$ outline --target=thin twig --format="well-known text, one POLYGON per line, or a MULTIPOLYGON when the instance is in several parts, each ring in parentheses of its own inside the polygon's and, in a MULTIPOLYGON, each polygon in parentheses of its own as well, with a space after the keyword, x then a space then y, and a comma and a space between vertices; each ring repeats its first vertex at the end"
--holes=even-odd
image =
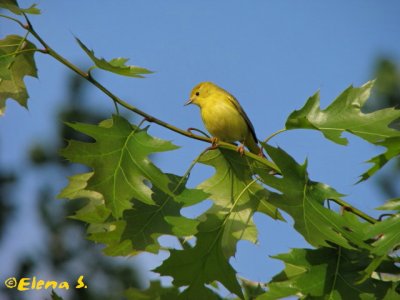
POLYGON ((344 210, 351 212, 356 215, 363 219, 372 224, 374 224, 378 222, 378 220, 377 220, 358 209, 352 206, 346 202, 340 199, 329 198, 328 201, 332 201, 336 203, 341 206, 344 210))
POLYGON ((286 128, 282 128, 284 129, 281 129, 275 132, 268 137, 262 142, 264 143, 268 143, 270 139, 271 139, 277 135, 286 131, 288 130, 286 128))
MULTIPOLYGON (((88 73, 83 71, 63 57, 59 54, 46 43, 34 29, 27 16, 24 15, 28 24, 22 26, 31 33, 42 45, 45 49, 45 52, 88 81, 99 89, 116 103, 127 109, 144 117, 149 122, 155 123, 159 125, 184 136, 212 144, 212 139, 188 132, 187 131, 174 126, 157 118, 152 116, 149 114, 126 102, 115 95, 104 86, 96 80, 88 73)), ((257 155, 247 151, 245 151, 245 155, 265 164, 274 169, 278 170, 275 164, 257 155)), ((224 148, 237 151, 235 145, 220 141, 218 146, 224 148)))

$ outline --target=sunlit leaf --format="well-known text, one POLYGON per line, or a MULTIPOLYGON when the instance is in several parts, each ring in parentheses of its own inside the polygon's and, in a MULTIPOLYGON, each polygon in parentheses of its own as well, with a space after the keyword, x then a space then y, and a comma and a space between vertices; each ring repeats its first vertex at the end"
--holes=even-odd
POLYGON ((340 95, 324 110, 320 110, 319 92, 310 98, 302 109, 293 112, 287 119, 286 126, 288 129, 303 128, 320 130, 327 138, 339 144, 348 144, 347 139, 341 136, 343 132, 348 132, 358 136, 369 142, 374 143, 380 142, 387 138, 400 136, 399 131, 389 127, 391 123, 400 117, 400 111, 393 108, 387 108, 364 114, 361 110, 365 103, 368 99, 373 85, 373 80, 360 87, 349 87, 340 95))
POLYGON ((342 145, 346 145, 349 141, 341 134, 347 132, 362 138, 370 143, 387 147, 387 152, 374 158, 369 161, 375 165, 369 170, 361 175, 361 181, 366 180, 386 163, 390 159, 399 154, 400 144, 400 131, 391 127, 392 123, 400 118, 400 110, 393 108, 385 108, 369 113, 363 113, 362 109, 369 97, 373 86, 373 80, 360 87, 349 87, 340 95, 324 110, 320 110, 320 99, 318 93, 309 98, 307 102, 302 108, 291 113, 286 122, 286 129, 312 129, 321 131, 327 139, 342 145))
POLYGON ((0 8, 8 9, 9 10, 13 13, 19 15, 24 14, 22 13, 29 14, 40 14, 40 11, 37 7, 36 9, 37 4, 33 4, 28 8, 24 9, 19 7, 17 1, 15 0, 1 0, 0 3, 0 8))
POLYGON ((257 241, 257 231, 252 219, 254 213, 259 211, 278 219, 282 218, 276 207, 268 202, 269 192, 252 177, 251 161, 231 150, 219 149, 202 154, 199 159, 200 163, 212 166, 215 170, 215 174, 210 178, 200 184, 198 188, 204 191, 213 202, 213 206, 199 217, 200 223, 197 228, 196 243, 194 247, 181 250, 172 250, 169 258, 159 267, 154 271, 173 277, 175 286, 189 286, 182 294, 183 299, 216 299, 214 293, 206 286, 216 281, 221 282, 230 292, 242 297, 241 288, 235 276, 235 272, 229 263, 229 258, 235 254, 238 240, 247 240, 254 243, 257 241))
POLYGON ((209 214, 218 215, 221 220, 224 220, 224 225, 222 231, 221 245, 226 257, 234 255, 236 251, 236 245, 239 240, 247 240, 254 243, 257 243, 257 230, 253 222, 253 214, 258 211, 266 214, 275 219, 283 219, 276 207, 268 202, 269 192, 256 181, 252 176, 251 166, 248 160, 241 156, 236 152, 224 149, 209 151, 201 156, 199 162, 214 167, 216 172, 213 176, 199 185, 198 188, 209 194, 209 198, 213 200, 213 205, 205 214, 209 214))
POLYGON ((35 45, 30 42, 23 37, 15 35, 10 35, 0 41, 0 115, 4 114, 5 108, 5 103, 8 98, 15 99, 22 107, 27 107, 28 94, 23 80, 25 76, 37 77, 37 72, 35 62, 33 56, 36 48, 35 45))
POLYGON ((174 196, 170 186, 170 179, 149 160, 148 156, 156 152, 173 150, 178 147, 169 142, 149 136, 145 129, 140 129, 131 124, 121 117, 114 116, 111 123, 105 123, 98 126, 85 124, 69 124, 72 128, 93 138, 96 142, 90 143, 75 141, 70 141, 68 146, 61 152, 63 156, 73 162, 85 164, 93 169, 94 175, 89 179, 87 189, 101 193, 104 198, 106 206, 111 210, 116 219, 122 216, 123 211, 132 207, 131 199, 136 199, 150 205, 155 205, 149 183, 169 195, 174 196))
POLYGON ((131 65, 125 65, 128 59, 124 58, 115 58, 107 61, 103 58, 97 58, 94 53, 94 51, 89 49, 77 38, 76 40, 80 46, 87 54, 95 64, 95 66, 101 69, 121 75, 130 77, 143 78, 142 75, 147 74, 153 73, 153 72, 145 68, 140 67, 131 65))

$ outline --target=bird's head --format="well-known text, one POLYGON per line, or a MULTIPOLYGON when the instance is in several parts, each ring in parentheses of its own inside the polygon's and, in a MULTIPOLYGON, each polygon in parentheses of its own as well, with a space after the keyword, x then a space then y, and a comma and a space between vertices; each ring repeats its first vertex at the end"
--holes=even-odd
POLYGON ((190 97, 190 98, 185 104, 185 105, 194 104, 200 106, 198 107, 202 107, 209 97, 214 94, 219 92, 221 89, 213 83, 211 82, 202 82, 195 86, 191 92, 190 97))

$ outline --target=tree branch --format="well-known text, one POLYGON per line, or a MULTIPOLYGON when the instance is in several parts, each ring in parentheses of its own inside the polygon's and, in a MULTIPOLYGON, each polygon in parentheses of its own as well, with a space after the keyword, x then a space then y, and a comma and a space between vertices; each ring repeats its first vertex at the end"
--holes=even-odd
MULTIPOLYGON (((172 131, 187 137, 205 142, 212 143, 212 139, 192 133, 191 131, 184 130, 172 125, 153 116, 141 110, 116 96, 103 85, 93 78, 90 72, 85 72, 59 54, 47 44, 35 30, 26 15, 24 14, 25 19, 27 23, 26 26, 17 20, 12 18, 11 19, 19 24, 36 38, 42 45, 46 49, 39 51, 51 56, 74 72, 88 81, 100 90, 116 103, 125 108, 145 118, 147 122, 155 123, 172 131)), ((334 199, 328 199, 333 201, 352 213, 373 224, 377 222, 377 220, 366 214, 342 200, 334 199)), ((278 172, 280 172, 279 168, 272 162, 266 159, 245 150, 245 155, 254 159, 278 172)), ((236 145, 224 142, 219 142, 218 146, 224 148, 236 151, 236 145)), ((273 137, 280 133, 286 131, 286 129, 282 129, 270 135, 265 141, 266 143, 273 137)))

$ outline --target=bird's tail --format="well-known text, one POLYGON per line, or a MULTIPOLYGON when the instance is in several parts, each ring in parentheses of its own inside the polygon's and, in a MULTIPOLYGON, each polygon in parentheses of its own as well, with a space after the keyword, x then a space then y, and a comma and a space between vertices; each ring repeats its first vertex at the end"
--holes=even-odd
POLYGON ((262 149, 258 144, 258 142, 254 139, 253 135, 249 134, 244 142, 244 144, 249 150, 251 152, 260 156, 265 157, 264 153, 263 153, 262 149))

